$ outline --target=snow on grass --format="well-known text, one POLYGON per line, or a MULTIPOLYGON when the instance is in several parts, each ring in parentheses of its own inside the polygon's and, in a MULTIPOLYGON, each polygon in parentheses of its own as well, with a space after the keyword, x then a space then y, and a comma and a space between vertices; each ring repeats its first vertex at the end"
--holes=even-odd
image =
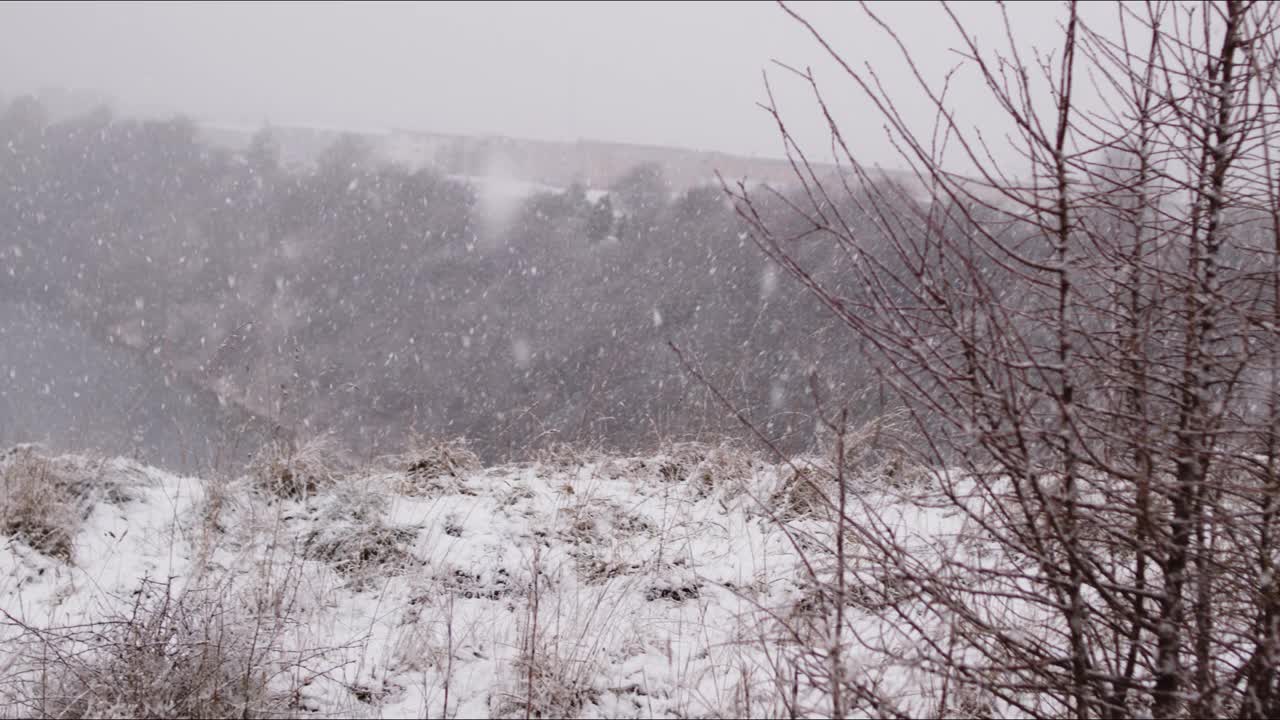
MULTIPOLYGON (((353 470, 300 494, 275 493, 254 476, 231 480, 190 479, 118 459, 98 463, 94 501, 68 533, 68 553, 50 553, 15 533, 0 538, 0 715, 189 713, 198 706, 266 716, 322 714, 368 717, 627 717, 789 714, 778 662, 809 649, 797 646, 777 624, 811 599, 795 537, 820 548, 825 522, 800 515, 784 528, 768 504, 783 491, 787 471, 728 448, 678 447, 651 457, 624 458, 564 452, 535 463, 481 469, 466 463, 393 465, 353 470), (136 657, 102 649, 125 646, 111 628, 164 627, 145 676, 166 678, 166 687, 191 687, 184 696, 112 690, 109 707, 66 701, 71 692, 97 697, 84 679, 123 673, 136 657), (213 661, 201 650, 196 665, 219 668, 198 678, 177 677, 194 661, 188 650, 212 645, 198 624, 222 627, 213 661), (439 482, 422 481, 428 470, 443 476, 439 482)), ((950 522, 937 512, 865 491, 863 501, 901 505, 900 521, 935 531, 950 522)))

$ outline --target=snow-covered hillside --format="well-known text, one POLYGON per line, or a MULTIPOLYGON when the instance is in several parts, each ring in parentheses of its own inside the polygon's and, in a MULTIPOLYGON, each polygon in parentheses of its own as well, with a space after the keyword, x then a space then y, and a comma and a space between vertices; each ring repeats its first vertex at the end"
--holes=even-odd
MULTIPOLYGON (((544 453, 538 462, 483 469, 460 445, 440 444, 354 468, 321 445, 265 452, 246 477, 219 480, 182 477, 121 459, 45 455, 32 446, 9 450, 0 461, 4 484, 0 510, 0 715, 353 715, 363 717, 692 717, 826 714, 825 694, 805 679, 825 642, 826 614, 807 562, 819 576, 831 531, 805 479, 810 471, 768 464, 737 449, 687 444, 650 457, 613 457, 567 450, 544 453)), ((905 525, 933 533, 947 520, 910 499, 913 491, 864 486, 859 501, 897 509, 905 525)), ((899 696, 902 708, 926 711, 907 672, 860 666, 856 655, 845 662, 899 696)), ((867 586, 863 607, 892 588, 867 586)), ((871 611, 860 621, 854 604, 851 622, 876 627, 871 611)))

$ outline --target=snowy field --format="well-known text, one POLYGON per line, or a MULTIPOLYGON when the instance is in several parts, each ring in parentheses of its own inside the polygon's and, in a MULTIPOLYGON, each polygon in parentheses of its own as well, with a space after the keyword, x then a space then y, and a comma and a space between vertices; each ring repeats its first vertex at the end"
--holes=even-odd
MULTIPOLYGON (((832 615, 819 590, 832 532, 809 481, 815 467, 774 466, 737 449, 686 444, 649 457, 613 457, 567 450, 545 453, 534 463, 484 468, 460 445, 439 443, 353 468, 321 444, 266 452, 243 478, 215 480, 179 476, 121 459, 45 455, 31 446, 6 451, 0 513, 0 716, 50 716, 667 717, 826 715, 831 710, 807 663, 822 662, 832 615)), ((923 491, 866 487, 857 501, 933 537, 951 521, 923 508, 923 491)), ((898 697, 899 708, 927 712, 910 672, 853 650, 843 659, 851 673, 898 697)), ((892 585, 868 582, 846 611, 846 622, 868 634, 889 632, 874 610, 892 585)))

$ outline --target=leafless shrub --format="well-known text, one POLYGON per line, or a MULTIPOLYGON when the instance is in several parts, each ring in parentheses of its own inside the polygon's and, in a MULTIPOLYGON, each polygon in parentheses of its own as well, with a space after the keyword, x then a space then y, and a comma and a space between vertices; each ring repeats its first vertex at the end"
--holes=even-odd
POLYGON ((277 685, 291 671, 291 663, 280 655, 278 632, 286 618, 253 619, 256 608, 242 606, 240 598, 223 587, 179 591, 167 582, 144 581, 136 591, 132 607, 125 613, 89 625, 63 629, 29 630, 17 641, 31 669, 18 679, 23 705, 40 717, 67 718, 110 717, 173 717, 196 718, 250 717, 287 717, 293 715, 288 690, 277 685))
POLYGON ((937 714, 941 717, 972 719, 989 718, 998 716, 997 705, 992 695, 979 684, 965 683, 952 688, 948 704, 937 714))
POLYGON ((904 712, 878 677, 845 666, 852 642, 891 665, 938 679, 931 707, 962 713, 1057 717, 1208 716, 1273 717, 1280 714, 1280 605, 1274 566, 1280 507, 1280 172, 1274 156, 1280 136, 1280 6, 1229 1, 1192 4, 1157 2, 1115 7, 1118 31, 1090 26, 1076 2, 1066 4, 1062 48, 1049 56, 1026 46, 1005 21, 1003 50, 991 50, 950 9, 964 68, 975 73, 1012 128, 1009 139, 1031 171, 1017 177, 996 162, 986 136, 965 126, 948 84, 925 79, 900 35, 864 3, 862 13, 899 49, 910 82, 935 114, 929 134, 901 112, 902 83, 885 83, 876 68, 851 62, 813 25, 788 8, 883 121, 912 177, 897 181, 860 164, 811 71, 784 68, 809 87, 828 128, 839 171, 822 173, 795 140, 771 96, 765 107, 774 117, 800 186, 792 195, 725 185, 757 245, 869 351, 868 361, 918 434, 902 457, 940 471, 932 498, 961 520, 960 534, 924 542, 911 537, 911 518, 870 506, 848 487, 851 474, 886 474, 893 460, 860 451, 839 407, 818 408, 836 444, 825 490, 832 521, 834 576, 809 570, 831 600, 823 643, 797 659, 798 677, 827 694, 828 714, 904 712), (912 587, 916 602, 878 608, 880 636, 859 632, 842 618, 851 587, 846 570, 862 553, 912 587))

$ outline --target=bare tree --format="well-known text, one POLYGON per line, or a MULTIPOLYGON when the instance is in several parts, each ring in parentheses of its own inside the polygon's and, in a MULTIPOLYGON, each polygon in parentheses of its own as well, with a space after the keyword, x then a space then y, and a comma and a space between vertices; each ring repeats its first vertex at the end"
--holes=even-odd
POLYGON ((974 72, 1014 130, 1008 140, 1031 171, 1013 173, 982 133, 966 126, 946 80, 930 83, 896 30, 864 3, 860 12, 893 41, 935 115, 932 130, 923 134, 875 67, 856 65, 798 12, 782 8, 813 35, 885 125, 912 179, 898 182, 862 164, 810 70, 784 67, 807 83, 827 124, 840 172, 825 175, 791 133, 770 89, 766 109, 774 116, 801 190, 794 195, 725 185, 758 245, 860 341, 922 435, 921 459, 939 469, 940 494, 964 519, 964 532, 947 546, 912 546, 893 522, 840 496, 840 521, 912 592, 882 611, 895 629, 891 638, 850 635, 867 649, 940 681, 934 711, 951 715, 963 696, 970 712, 1035 716, 1280 717, 1280 577, 1276 577, 1280 449, 1280 177, 1272 157, 1280 127, 1280 8, 1267 2, 1115 4, 1115 30, 1091 27, 1074 1, 1063 6, 1063 45, 1049 54, 1025 47, 1004 15, 1004 51, 987 51, 948 5, 965 71, 974 72))

